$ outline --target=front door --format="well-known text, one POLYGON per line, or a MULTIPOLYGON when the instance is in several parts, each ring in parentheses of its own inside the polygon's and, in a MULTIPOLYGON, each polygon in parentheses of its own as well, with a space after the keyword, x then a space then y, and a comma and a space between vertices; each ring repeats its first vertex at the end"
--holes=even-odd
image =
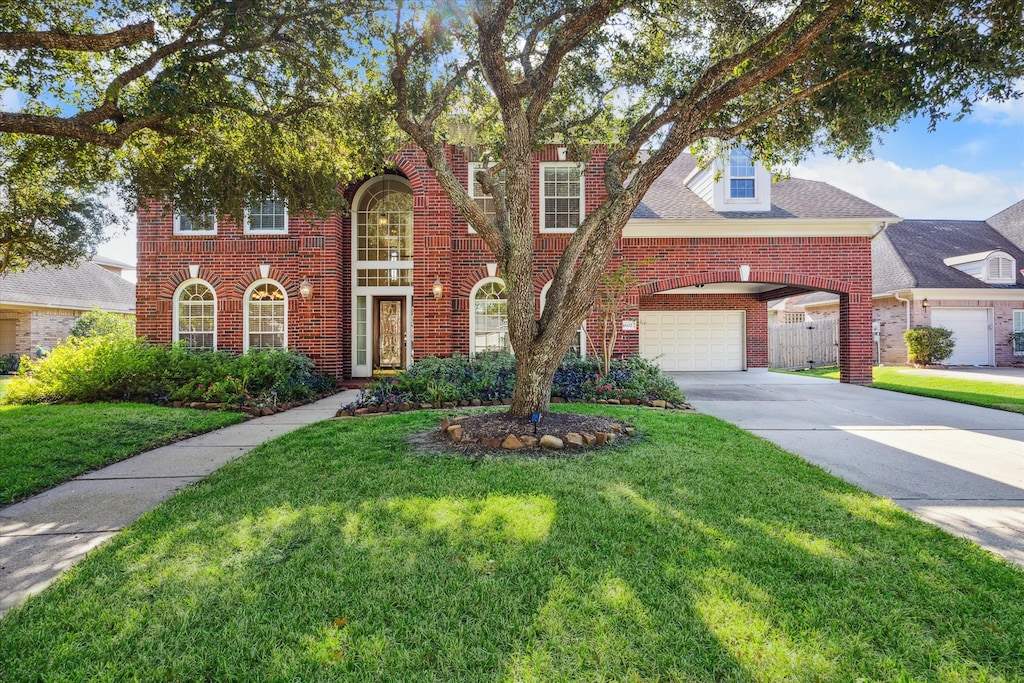
POLYGON ((375 297, 374 302, 374 325, 373 329, 374 341, 374 368, 384 371, 393 371, 403 369, 405 365, 405 297, 375 297))

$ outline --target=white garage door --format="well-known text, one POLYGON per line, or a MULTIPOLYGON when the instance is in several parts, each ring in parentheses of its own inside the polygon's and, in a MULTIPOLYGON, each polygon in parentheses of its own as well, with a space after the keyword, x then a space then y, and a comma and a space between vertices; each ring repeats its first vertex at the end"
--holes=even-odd
POLYGON ((640 352, 643 357, 654 361, 666 371, 738 371, 744 369, 745 321, 745 311, 641 311, 640 316, 640 352))
POLYGON ((955 343, 953 354, 944 363, 952 365, 989 365, 993 363, 994 346, 989 321, 989 310, 976 308, 943 308, 933 307, 931 313, 931 326, 952 330, 955 343))

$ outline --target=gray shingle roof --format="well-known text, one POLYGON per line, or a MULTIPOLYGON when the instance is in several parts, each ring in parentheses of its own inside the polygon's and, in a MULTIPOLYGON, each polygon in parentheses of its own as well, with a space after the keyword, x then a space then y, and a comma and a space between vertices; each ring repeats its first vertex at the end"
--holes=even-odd
POLYGON ((23 272, 10 274, 0 277, 0 303, 81 310, 88 310, 95 306, 107 311, 126 313, 135 313, 135 285, 92 262, 85 262, 76 266, 63 268, 49 267, 31 268, 23 272))
POLYGON ((988 224, 1018 247, 1024 249, 1024 199, 987 219, 988 224))
POLYGON ((823 182, 792 178, 773 183, 771 190, 772 208, 767 212, 717 212, 686 186, 685 180, 696 167, 696 160, 691 156, 684 154, 671 164, 653 185, 632 215, 633 219, 702 219, 709 220, 794 218, 799 219, 897 219, 895 215, 855 196, 823 182))
MULTIPOLYGON (((909 288, 963 288, 996 289, 1014 287, 1013 285, 991 285, 945 264, 943 259, 994 250, 1004 251, 1016 259, 1018 270, 1024 266, 1024 251, 984 221, 907 220, 890 226, 872 241, 873 291, 879 293, 909 288)), ((1018 271, 1016 287, 1024 288, 1024 277, 1018 271)))

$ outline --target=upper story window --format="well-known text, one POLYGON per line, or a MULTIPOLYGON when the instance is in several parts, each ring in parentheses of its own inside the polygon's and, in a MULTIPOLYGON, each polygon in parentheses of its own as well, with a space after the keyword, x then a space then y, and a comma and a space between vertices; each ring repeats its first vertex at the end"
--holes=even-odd
POLYGON ((368 182, 356 202, 356 261, 383 264, 406 262, 410 268, 413 257, 413 196, 407 181, 397 176, 383 176, 368 182))
POLYGON ((540 230, 550 232, 571 232, 577 228, 585 215, 585 199, 582 166, 573 162, 553 162, 540 164, 541 183, 540 206, 541 219, 540 230))
POLYGON ((986 281, 993 283, 1002 283, 1013 284, 1016 280, 1014 270, 1015 263, 1013 258, 1004 253, 992 254, 987 260, 986 265, 986 281))
POLYGON ((270 197, 250 203, 246 210, 245 221, 245 233, 282 234, 287 234, 288 220, 287 208, 283 200, 276 197, 270 197))
POLYGON ((213 213, 206 213, 194 216, 188 214, 180 213, 176 211, 174 215, 174 234, 185 235, 195 235, 200 234, 205 235, 212 234, 216 234, 216 215, 213 213))
POLYGON ((755 166, 750 152, 743 148, 735 148, 730 151, 729 170, 729 198, 734 199, 752 199, 756 198, 755 166))
MULTIPOLYGON (((470 197, 475 201, 481 210, 489 219, 493 219, 496 214, 496 201, 491 195, 487 194, 484 188, 476 178, 476 173, 484 168, 484 164, 474 162, 468 164, 468 173, 467 186, 470 197)), ((504 170, 497 175, 498 184, 503 186, 505 177, 504 170)), ((469 230, 473 231, 472 226, 469 230)))
POLYGON ((174 341, 183 341, 189 349, 214 350, 216 345, 215 295, 211 286, 203 280, 192 280, 182 284, 175 293, 174 306, 174 341))

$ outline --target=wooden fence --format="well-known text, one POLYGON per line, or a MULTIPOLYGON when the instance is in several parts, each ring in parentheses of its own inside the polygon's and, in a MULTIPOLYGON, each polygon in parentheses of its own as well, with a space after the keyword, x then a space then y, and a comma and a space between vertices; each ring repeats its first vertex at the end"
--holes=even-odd
POLYGON ((838 365, 839 334, 838 320, 819 320, 769 326, 769 366, 773 368, 792 369, 838 365))

